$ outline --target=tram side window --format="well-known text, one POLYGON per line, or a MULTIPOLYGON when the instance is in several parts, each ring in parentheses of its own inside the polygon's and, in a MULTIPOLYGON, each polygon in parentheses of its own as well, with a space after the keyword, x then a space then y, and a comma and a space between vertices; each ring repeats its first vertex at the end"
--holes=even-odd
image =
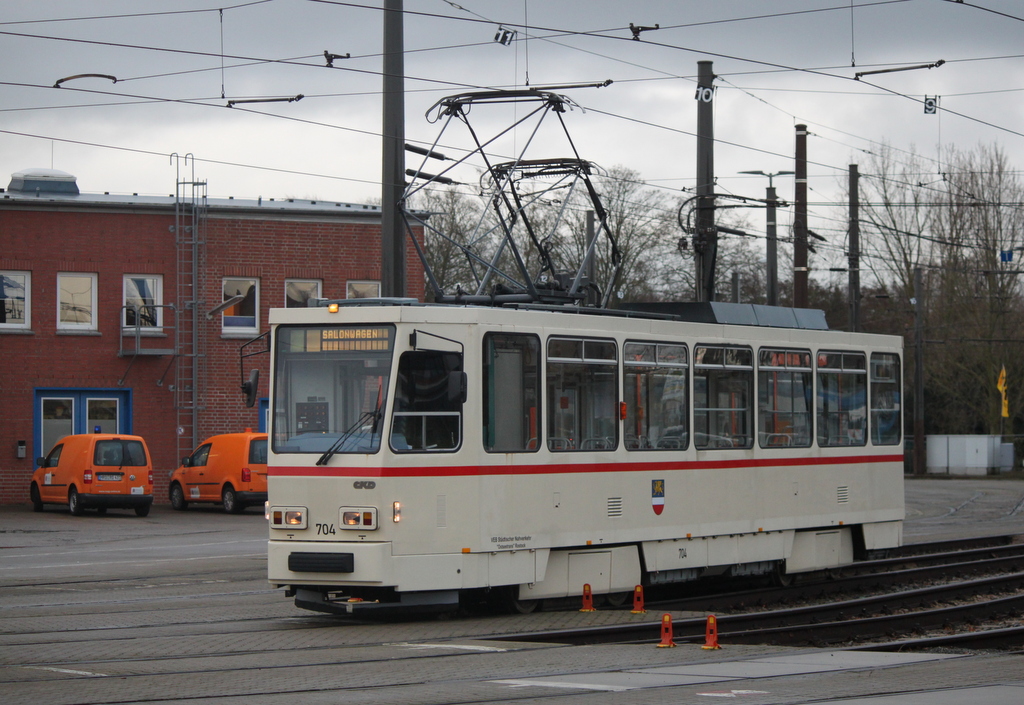
POLYGON ((549 338, 547 354, 548 448, 554 451, 613 450, 617 445, 617 394, 618 386, 617 350, 615 341, 565 338, 549 338))
POLYGON ((623 347, 624 398, 626 409, 624 444, 628 450, 657 450, 686 449, 689 443, 687 385, 688 381, 687 350, 685 346, 651 343, 627 342, 623 347))
POLYGON ((751 448, 753 441, 752 423, 753 381, 752 351, 748 348, 724 346, 696 346, 694 353, 694 446, 698 449, 733 448, 751 448))
POLYGON ((818 445, 824 447, 847 446, 862 446, 866 444, 867 410, 867 380, 865 355, 861 353, 818 351, 817 356, 817 433, 818 445))
POLYGON ((811 446, 812 396, 812 377, 811 352, 803 350, 775 349, 762 348, 759 352, 758 376, 759 388, 758 420, 759 442, 760 447, 807 447, 811 446))
POLYGON ((900 442, 902 425, 901 418, 901 373, 899 355, 892 353, 873 353, 871 357, 870 374, 870 395, 871 402, 870 423, 872 443, 876 445, 895 445, 900 442))
POLYGON ((462 409, 463 404, 461 379, 463 365, 462 354, 451 352, 421 350, 405 352, 400 356, 390 447, 397 452, 431 452, 456 450, 461 444, 462 409))
POLYGON ((483 444, 487 452, 520 452, 537 450, 540 425, 540 342, 538 336, 522 334, 486 334, 484 341, 483 380, 483 444))

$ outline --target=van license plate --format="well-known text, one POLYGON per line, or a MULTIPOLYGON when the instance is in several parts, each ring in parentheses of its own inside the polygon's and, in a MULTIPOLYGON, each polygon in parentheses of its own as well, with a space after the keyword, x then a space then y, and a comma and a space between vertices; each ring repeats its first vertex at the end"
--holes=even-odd
POLYGON ((100 481, 120 481, 122 478, 122 474, 118 473, 98 473, 96 478, 100 481))

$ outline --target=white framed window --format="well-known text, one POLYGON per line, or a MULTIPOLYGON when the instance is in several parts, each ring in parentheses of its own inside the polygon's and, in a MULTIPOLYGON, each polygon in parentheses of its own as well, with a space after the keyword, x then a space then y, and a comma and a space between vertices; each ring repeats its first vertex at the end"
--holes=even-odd
POLYGON ((350 299, 369 298, 379 298, 381 294, 381 286, 379 281, 348 281, 346 288, 346 298, 350 299))
POLYGON ((320 280, 290 279, 285 279, 285 308, 305 308, 309 299, 321 297, 321 288, 322 284, 320 280))
POLYGON ((0 271, 0 329, 29 329, 31 325, 31 273, 26 271, 5 271, 0 271))
POLYGON ((130 275, 124 275, 123 291, 122 327, 133 329, 137 326, 144 330, 159 330, 163 324, 162 296, 163 292, 163 277, 159 275, 148 274, 144 275, 130 275))
POLYGON ((97 273, 58 273, 57 278, 58 289, 57 306, 57 328, 64 330, 97 330, 97 273))
POLYGON ((222 332, 227 333, 259 333, 259 280, 255 278, 237 277, 225 277, 223 281, 222 289, 223 295, 222 302, 234 301, 222 311, 222 332))
POLYGON ((86 426, 87 432, 100 433, 118 433, 120 426, 120 407, 118 398, 86 398, 86 426))

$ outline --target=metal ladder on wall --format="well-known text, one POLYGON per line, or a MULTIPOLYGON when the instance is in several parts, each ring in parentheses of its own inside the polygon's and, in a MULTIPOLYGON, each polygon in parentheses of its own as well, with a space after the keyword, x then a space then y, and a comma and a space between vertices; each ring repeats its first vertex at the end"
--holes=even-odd
POLYGON ((182 158, 172 154, 172 161, 176 158, 187 166, 192 160, 192 179, 182 179, 179 173, 176 183, 174 231, 177 257, 177 303, 179 320, 173 393, 176 419, 177 459, 190 454, 198 442, 199 414, 203 407, 202 385, 204 380, 205 344, 200 311, 205 310, 204 291, 207 197, 207 183, 194 179, 194 162, 189 154, 182 158))

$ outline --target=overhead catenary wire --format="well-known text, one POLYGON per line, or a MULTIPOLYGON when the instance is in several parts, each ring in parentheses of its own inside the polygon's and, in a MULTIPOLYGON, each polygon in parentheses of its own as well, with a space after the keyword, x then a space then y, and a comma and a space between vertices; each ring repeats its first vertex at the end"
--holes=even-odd
MULTIPOLYGON (((791 156, 783 151, 774 152, 770 150, 761 150, 761 154, 769 154, 787 159, 791 156)), ((259 111, 252 111, 253 113, 272 117, 275 119, 293 119, 294 116, 284 116, 276 115, 259 111)), ((841 170, 845 167, 829 165, 824 163, 819 163, 820 166, 835 170, 841 170)), ((745 149, 751 145, 744 145, 740 143, 728 143, 732 146, 745 149)), ((245 3, 237 6, 239 7, 260 3, 245 3)), ((334 127, 340 129, 345 129, 345 126, 335 125, 334 127)), ((376 134, 372 131, 364 131, 368 134, 376 134)), ((366 5, 359 5, 369 9, 373 9, 366 5)), ((347 5, 357 5, 353 3, 343 3, 347 5)), ((585 33, 575 33, 580 37, 585 33)), ((873 4, 892 4, 890 3, 870 3, 873 4)), ((327 126, 327 124, 321 122, 320 124, 327 126)), ((681 132, 686 135, 686 130, 681 132)), ((618 116, 623 118, 629 116, 618 116)), ((276 61, 271 59, 266 61, 276 61)), ((734 21, 732 20, 722 20, 725 21, 734 21)), ((572 36, 571 33, 566 36, 572 36)), ((678 25, 681 26, 689 26, 687 25, 678 25)))

